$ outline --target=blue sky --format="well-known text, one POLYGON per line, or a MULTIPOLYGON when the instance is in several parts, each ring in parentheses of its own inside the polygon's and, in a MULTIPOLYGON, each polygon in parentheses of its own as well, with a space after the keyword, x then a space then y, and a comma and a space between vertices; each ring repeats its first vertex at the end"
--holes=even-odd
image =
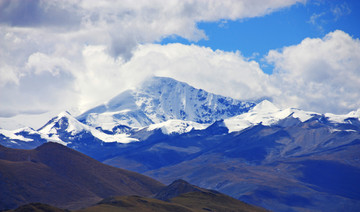
POLYGON ((198 23, 198 28, 204 30, 209 39, 202 39, 197 42, 187 40, 178 36, 167 37, 161 41, 162 44, 173 43, 194 44, 209 47, 214 50, 218 49, 226 51, 239 51, 246 57, 256 59, 266 73, 271 74, 274 68, 260 60, 271 50, 297 44, 307 37, 314 38, 324 37, 328 33, 337 30, 341 30, 356 38, 360 38, 360 1, 354 0, 340 0, 320 1, 309 1, 305 4, 298 3, 292 6, 264 16, 235 21, 227 20, 222 20, 215 22, 206 22, 198 23))
POLYGON ((212 0, 203 1, 195 0, 176 0, 126 1, 122 0, 84 1, 73 0, 59 1, 37 0, 0 0, 0 127, 9 127, 12 121, 36 128, 41 126, 49 119, 62 111, 67 110, 76 115, 108 100, 125 90, 133 88, 149 77, 154 76, 170 77, 216 94, 243 100, 269 99, 280 108, 292 107, 315 112, 343 114, 360 108, 360 29, 359 25, 360 1, 352 0, 212 0))

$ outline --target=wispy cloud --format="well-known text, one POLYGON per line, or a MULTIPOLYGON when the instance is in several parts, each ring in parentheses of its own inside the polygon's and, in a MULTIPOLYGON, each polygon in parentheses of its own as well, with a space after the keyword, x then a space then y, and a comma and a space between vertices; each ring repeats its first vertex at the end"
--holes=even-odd
POLYGON ((341 3, 343 4, 339 4, 335 5, 332 9, 331 7, 331 13, 333 14, 335 21, 339 19, 339 18, 343 16, 348 15, 351 13, 351 9, 350 8, 346 2, 341 3))
MULTIPOLYGON (((324 32, 324 25, 338 21, 341 17, 348 15, 352 12, 349 6, 346 2, 342 2, 341 4, 330 4, 330 6, 326 7, 325 6, 326 10, 317 13, 313 13, 310 17, 308 21, 308 23, 309 23, 317 27, 320 31, 324 32)), ((315 5, 319 6, 323 5, 329 2, 315 2, 312 4, 317 4, 315 5)))
POLYGON ((324 31, 323 28, 322 23, 323 25, 324 20, 321 20, 321 18, 325 15, 327 14, 324 12, 320 13, 314 13, 310 18, 308 22, 309 23, 315 26, 317 26, 317 27, 320 31, 324 31))
POLYGON ((326 14, 324 13, 326 12, 324 12, 317 14, 318 13, 314 13, 310 18, 308 22, 315 25, 317 24, 317 20, 326 14))

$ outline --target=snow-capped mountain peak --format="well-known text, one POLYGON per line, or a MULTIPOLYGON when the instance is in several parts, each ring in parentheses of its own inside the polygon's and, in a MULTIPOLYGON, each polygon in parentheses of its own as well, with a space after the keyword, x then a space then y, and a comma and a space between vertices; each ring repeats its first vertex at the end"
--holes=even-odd
POLYGON ((133 90, 129 90, 122 93, 112 99, 107 103, 94 108, 77 117, 80 121, 94 127, 99 127, 111 131, 115 126, 122 125, 138 128, 146 127, 152 124, 156 124, 175 119, 177 120, 190 121, 199 123, 210 124, 216 121, 238 115, 248 111, 256 105, 252 102, 246 102, 206 92, 201 89, 197 89, 187 84, 170 78, 158 77, 153 77, 145 82, 137 88, 133 90))
POLYGON ((79 124, 78 122, 69 112, 65 111, 63 112, 62 112, 51 120, 45 125, 41 128, 38 130, 42 133, 55 133, 57 129, 58 130, 62 128, 68 132, 74 135, 75 134, 78 132, 83 130, 83 127, 80 122, 79 124))
POLYGON ((254 107, 253 109, 246 113, 233 117, 224 120, 225 125, 229 130, 229 132, 240 131, 244 129, 261 123, 263 125, 269 126, 274 124, 281 120, 282 120, 290 116, 299 120, 302 122, 307 121, 315 115, 321 115, 313 112, 308 112, 297 109, 291 108, 286 109, 282 110, 278 108, 273 104, 267 100, 264 100, 254 107))
POLYGON ((82 123, 79 121, 68 112, 64 111, 66 112, 62 112, 51 120, 38 131, 42 134, 46 136, 45 139, 63 144, 63 145, 67 145, 72 142, 73 138, 77 136, 82 133, 89 133, 100 141, 105 142, 109 142, 128 143, 133 141, 137 141, 137 139, 131 138, 125 134, 117 134, 115 135, 107 134, 95 128, 82 123))
POLYGON ((252 110, 251 108, 251 111, 256 112, 263 112, 261 113, 270 112, 268 113, 272 112, 276 112, 280 110, 280 109, 271 102, 267 100, 264 100, 262 101, 256 105, 252 110))

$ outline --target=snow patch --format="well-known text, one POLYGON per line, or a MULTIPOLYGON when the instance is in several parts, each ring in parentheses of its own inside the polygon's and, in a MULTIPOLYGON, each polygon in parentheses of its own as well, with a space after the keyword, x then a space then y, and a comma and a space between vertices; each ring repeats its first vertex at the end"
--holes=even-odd
MULTIPOLYGON (((22 131, 23 130, 28 130, 31 128, 23 128, 25 129, 10 130, 0 129, 0 134, 1 134, 10 139, 15 140, 20 140, 26 142, 30 142, 34 140, 32 139, 26 138, 20 135, 15 135, 18 133, 22 131)), ((17 142, 13 141, 11 142, 15 143, 17 142)))
POLYGON ((89 113, 86 120, 86 124, 96 128, 96 127, 100 127, 104 130, 107 130, 112 131, 113 128, 117 126, 122 125, 128 126, 134 128, 140 128, 154 123, 144 114, 144 113, 139 110, 132 111, 128 109, 119 111, 114 112, 94 113, 89 113))
POLYGON ((360 109, 359 109, 355 111, 351 111, 350 113, 343 115, 338 115, 330 113, 326 113, 323 115, 328 118, 330 122, 337 123, 345 123, 347 122, 346 119, 351 118, 355 118, 359 120, 360 120, 360 109))
POLYGON ((181 134, 189 132, 194 129, 198 130, 202 130, 208 127, 210 125, 208 124, 201 124, 194 122, 190 121, 176 120, 169 120, 161 123, 155 124, 150 125, 147 129, 147 131, 151 131, 157 129, 161 129, 162 133, 169 135, 174 133, 181 134))
POLYGON ((61 144, 65 146, 66 146, 70 143, 69 142, 67 143, 61 140, 58 136, 59 135, 53 134, 48 135, 44 134, 40 134, 41 138, 42 138, 48 141, 49 142, 53 142, 61 144))

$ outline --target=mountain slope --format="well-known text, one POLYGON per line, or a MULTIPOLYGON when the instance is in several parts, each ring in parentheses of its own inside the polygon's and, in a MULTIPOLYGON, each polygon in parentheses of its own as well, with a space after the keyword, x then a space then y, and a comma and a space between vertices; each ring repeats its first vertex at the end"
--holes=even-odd
POLYGON ((101 163, 80 153, 59 144, 53 143, 47 143, 33 150, 22 150, 12 149, 0 146, 0 183, 1 190, 0 195, 0 209, 13 208, 25 203, 34 202, 41 202, 67 208, 77 208, 90 205, 105 197, 117 195, 129 195, 133 194, 146 196, 155 193, 164 186, 162 184, 148 177, 132 172, 108 166, 101 163))
POLYGON ((180 179, 173 182, 169 185, 158 192, 154 197, 155 198, 161 200, 167 201, 182 194, 192 192, 211 192, 207 190, 190 184, 187 182, 183 180, 180 179))
MULTIPOLYGON (((303 123, 298 120, 297 124, 285 127, 256 125, 240 132, 209 137, 196 135, 182 135, 181 139, 169 138, 168 145, 178 146, 183 144, 182 148, 187 148, 186 144, 191 143, 193 150, 196 146, 199 151, 190 155, 186 155, 176 163, 161 166, 145 173, 163 182, 168 183, 179 177, 199 186, 220 191, 238 199, 276 211, 303 210, 313 210, 358 211, 360 207, 360 185, 358 181, 360 177, 360 128, 355 125, 337 124, 337 131, 327 122, 320 122, 321 117, 311 119, 303 123)), ((157 154, 165 158, 171 148, 173 152, 176 148, 168 147, 162 149, 158 149, 157 154)), ((153 145, 160 146, 159 142, 153 145)), ((148 147, 149 151, 154 147, 148 147)), ((171 156, 177 153, 172 152, 171 156)))
POLYGON ((112 211, 126 211, 171 212, 177 211, 178 212, 189 212, 212 211, 237 212, 263 212, 267 210, 250 205, 215 191, 204 189, 190 184, 182 180, 178 180, 163 189, 155 195, 156 199, 137 196, 128 196, 107 198, 103 200, 96 205, 79 211, 80 212, 105 211, 103 212, 112 211), (167 202, 158 199, 163 199, 167 202))
POLYGON ((261 124, 255 125, 238 132, 229 133, 225 123, 220 121, 215 123, 204 130, 194 130, 188 133, 177 135, 165 135, 157 131, 151 132, 140 132, 147 135, 142 135, 142 142, 129 144, 125 147, 119 148, 117 152, 108 157, 104 157, 103 161, 111 165, 122 167, 140 172, 144 172, 179 163, 193 158, 206 153, 213 152, 223 154, 228 157, 241 157, 256 164, 275 161, 282 158, 296 157, 311 154, 315 154, 341 146, 350 144, 353 141, 360 138, 359 134, 360 130, 360 121, 355 119, 351 120, 352 124, 346 123, 331 123, 325 117, 317 115, 304 122, 291 116, 282 119, 269 126, 265 126, 261 124))
POLYGON ((262 208, 247 204, 243 202, 226 195, 219 193, 213 192, 208 190, 207 192, 190 192, 182 194, 170 200, 173 203, 179 204, 191 208, 196 211, 216 211, 237 212, 262 212, 269 211, 262 208))
POLYGON ((57 208, 55 207, 47 204, 39 203, 28 203, 30 204, 23 205, 13 210, 6 211, 9 212, 71 212, 69 211, 70 210, 57 208))
POLYGON ((91 207, 79 210, 78 212, 96 212, 100 211, 105 212, 113 212, 111 211, 124 212, 142 211, 151 212, 194 212, 213 211, 236 212, 265 212, 267 210, 244 203, 240 201, 219 193, 203 192, 189 192, 191 193, 186 193, 172 199, 168 202, 155 199, 137 196, 126 196, 109 198, 100 202, 96 205, 91 207))
MULTIPOLYGON (((156 199, 148 197, 143 197, 135 195, 127 196, 118 196, 106 198, 92 206, 78 210, 78 212, 112 212, 114 211, 119 212, 124 211, 169 212, 189 212, 212 211, 237 212, 265 212, 266 210, 262 208, 253 206, 227 196, 218 192, 205 189, 192 185, 182 180, 177 180, 163 189, 155 195, 156 199), (162 198, 166 197, 165 201, 159 199, 158 197, 162 198)), ((42 203, 30 203, 10 211, 19 212, 35 211, 42 212, 62 212, 66 211, 71 212, 68 210, 64 210, 42 203)))

